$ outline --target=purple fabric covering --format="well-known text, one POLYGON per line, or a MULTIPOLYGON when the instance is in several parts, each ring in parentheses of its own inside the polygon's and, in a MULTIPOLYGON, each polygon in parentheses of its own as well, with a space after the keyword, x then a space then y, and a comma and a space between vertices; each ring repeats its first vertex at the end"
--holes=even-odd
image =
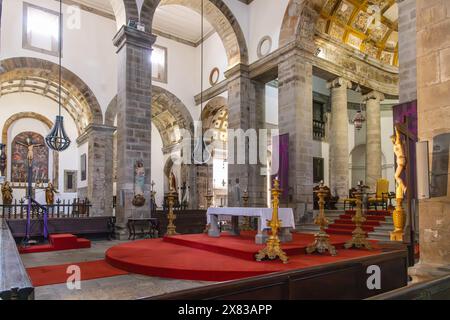
POLYGON ((283 190, 281 196, 281 200, 287 200, 289 193, 289 134, 284 134, 273 138, 273 149, 275 152, 278 148, 278 153, 274 152, 272 155, 272 157, 278 156, 278 160, 277 162, 273 157, 272 162, 272 164, 279 162, 278 163, 278 173, 271 178, 278 176, 280 184, 280 188, 283 190))

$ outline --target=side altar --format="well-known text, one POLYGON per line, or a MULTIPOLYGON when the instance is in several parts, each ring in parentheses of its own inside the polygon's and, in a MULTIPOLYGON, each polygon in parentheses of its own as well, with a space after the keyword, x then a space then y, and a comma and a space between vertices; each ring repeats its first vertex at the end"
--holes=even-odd
MULTIPOLYGON (((255 239, 256 244, 262 244, 266 242, 268 238, 268 234, 267 232, 270 228, 268 223, 272 218, 273 208, 261 208, 239 207, 217 208, 210 207, 207 211, 207 224, 209 225, 208 234, 211 237, 220 237, 219 217, 232 217, 232 227, 231 234, 236 235, 240 235, 239 222, 239 217, 256 217, 258 221, 257 232, 255 239)), ((281 222, 280 238, 281 242, 288 242, 292 241, 291 229, 295 229, 295 221, 292 208, 279 208, 278 214, 281 222)))

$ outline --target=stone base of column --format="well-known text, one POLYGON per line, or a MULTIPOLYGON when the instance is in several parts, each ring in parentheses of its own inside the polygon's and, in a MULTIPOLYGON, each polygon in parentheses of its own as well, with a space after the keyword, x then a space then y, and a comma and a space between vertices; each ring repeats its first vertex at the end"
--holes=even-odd
POLYGON ((437 278, 448 275, 450 275, 450 264, 445 265, 439 264, 431 264, 420 262, 413 266, 408 269, 408 274, 412 277, 413 283, 425 281, 437 278))
POLYGON ((122 224, 116 224, 115 229, 116 227, 114 236, 116 240, 128 240, 129 236, 129 233, 127 228, 126 225, 122 224))

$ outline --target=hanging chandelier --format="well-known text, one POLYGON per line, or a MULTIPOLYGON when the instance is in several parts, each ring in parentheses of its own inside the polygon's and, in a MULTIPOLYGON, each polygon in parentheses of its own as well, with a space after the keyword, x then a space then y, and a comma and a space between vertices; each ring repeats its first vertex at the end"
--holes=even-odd
POLYGON ((203 165, 209 162, 210 158, 211 158, 211 154, 208 149, 206 143, 204 139, 203 128, 203 77, 204 69, 203 65, 204 59, 204 0, 202 0, 201 3, 201 70, 200 74, 201 78, 200 109, 200 125, 197 129, 197 135, 198 137, 194 149, 192 156, 194 161, 194 164, 203 165))
MULTIPOLYGON (((361 98, 360 107, 360 108, 355 115, 352 121, 354 125, 356 130, 361 130, 363 124, 366 120, 362 112, 363 98, 361 98)), ((361 94, 362 92, 360 85, 358 83, 357 89, 356 87, 355 91, 361 94)))
POLYGON ((45 138, 46 145, 52 150, 60 152, 66 150, 70 145, 71 141, 65 131, 64 126, 64 120, 61 114, 61 109, 62 105, 61 101, 62 91, 62 36, 63 28, 62 5, 62 0, 60 0, 59 25, 59 78, 58 99, 59 113, 56 117, 55 123, 49 134, 45 138))

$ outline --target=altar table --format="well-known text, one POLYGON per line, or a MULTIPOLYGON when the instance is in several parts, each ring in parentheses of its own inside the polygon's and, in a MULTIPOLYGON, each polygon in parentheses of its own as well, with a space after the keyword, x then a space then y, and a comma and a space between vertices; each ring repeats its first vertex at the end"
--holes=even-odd
MULTIPOLYGON (((218 226, 219 216, 232 216, 232 229, 231 233, 238 236, 240 232, 239 227, 239 217, 254 217, 258 218, 258 225, 257 234, 255 237, 255 242, 259 244, 265 243, 268 237, 267 231, 271 227, 267 224, 272 218, 273 209, 269 208, 229 207, 223 208, 209 208, 207 211, 207 222, 209 225, 208 235, 212 237, 220 237, 220 230, 218 226)), ((279 208, 278 213, 279 219, 281 222, 280 241, 285 242, 292 241, 292 234, 290 233, 290 229, 295 229, 295 222, 292 208, 279 208)))

